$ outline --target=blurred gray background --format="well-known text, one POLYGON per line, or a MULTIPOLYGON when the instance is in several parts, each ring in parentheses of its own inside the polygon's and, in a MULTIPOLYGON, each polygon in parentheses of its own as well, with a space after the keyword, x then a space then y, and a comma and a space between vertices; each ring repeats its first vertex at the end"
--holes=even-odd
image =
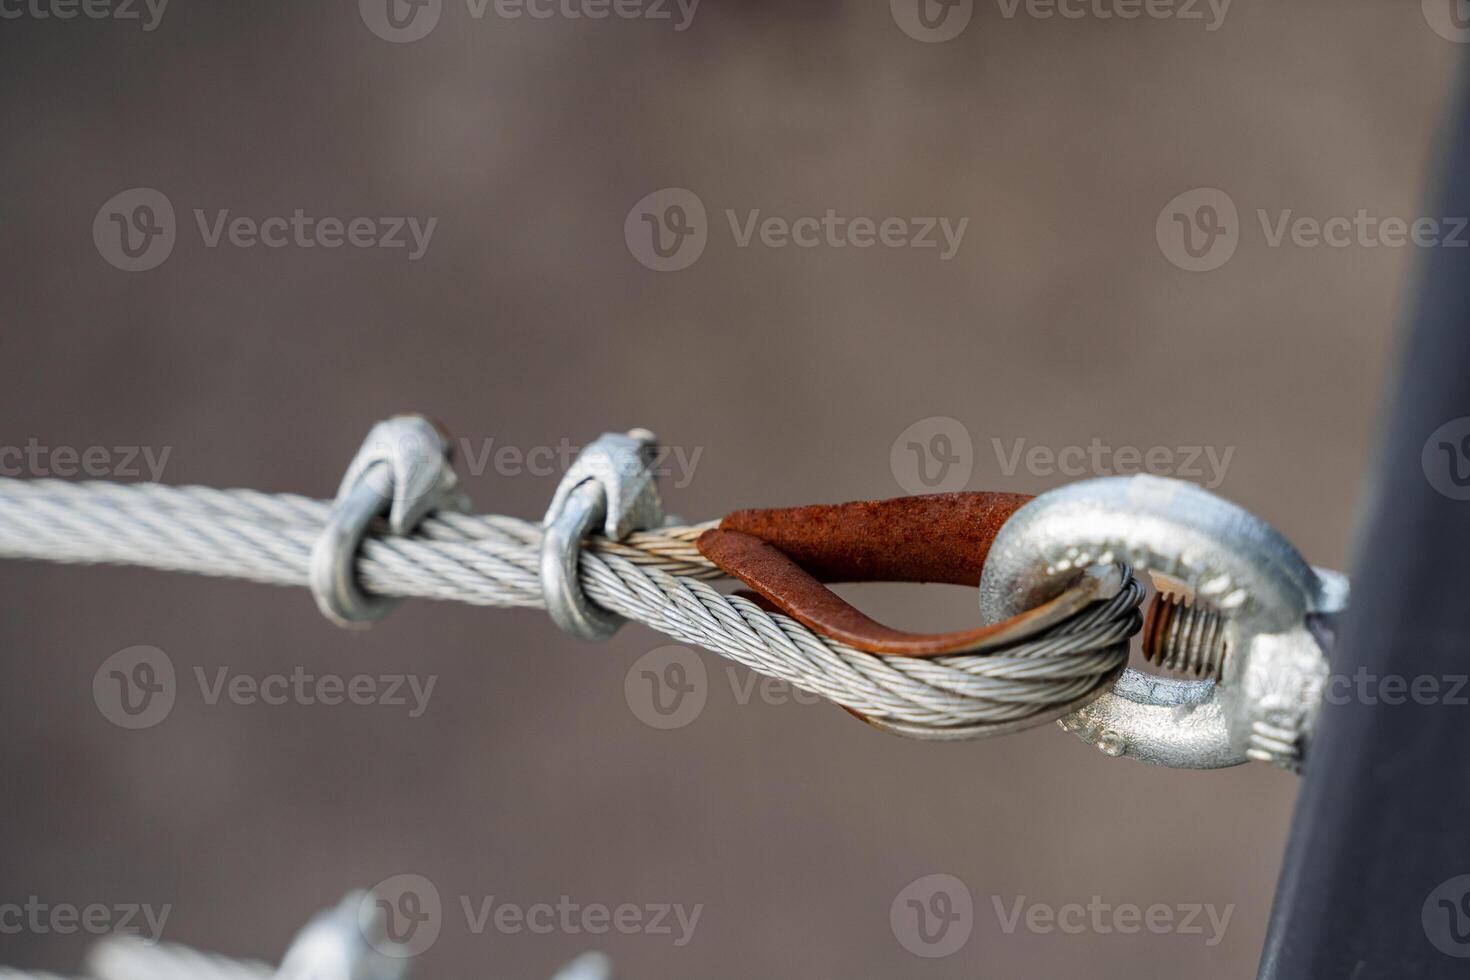
MULTIPOLYGON (((698 458, 691 479, 665 489, 671 510, 701 520, 741 507, 889 496, 909 490, 890 453, 902 432, 927 419, 953 418, 971 438, 969 488, 1039 492, 1066 479, 997 457, 1015 446, 1211 447, 1233 452, 1218 491, 1268 517, 1316 563, 1343 567, 1416 261, 1414 247, 1272 247, 1256 216, 1432 216, 1424 191, 1460 47, 1435 31, 1418 3, 1238 0, 1222 21, 1039 17, 980 1, 964 31, 943 44, 909 37, 888 4, 701 2, 692 19, 508 17, 445 0, 433 31, 407 44, 378 37, 357 5, 173 1, 158 21, 20 16, 0 21, 3 203, 3 445, 168 449, 163 481, 330 495, 371 422, 400 410, 432 413, 472 446, 529 450, 641 424, 698 458), (724 214, 819 215, 969 217, 961 249, 739 247, 724 214), (265 217, 437 217, 428 249, 207 247, 193 214, 265 217), (687 269, 657 273, 634 259, 623 226, 636 201, 665 187, 688 188, 707 208, 707 248, 687 269), (137 186, 158 189, 177 211, 176 245, 156 269, 128 273, 108 264, 91 231, 103 202, 137 186), (1212 272, 1176 268, 1155 234, 1170 199, 1199 187, 1223 189, 1240 211, 1236 254, 1212 272)), ((305 918, 349 889, 408 872, 433 880, 447 905, 442 935, 417 966, 418 977, 540 977, 585 948, 605 949, 628 977, 1242 977, 1254 975, 1297 779, 1261 766, 1188 774, 1109 760, 1050 726, 993 742, 934 746, 883 736, 829 706, 739 700, 748 676, 710 654, 707 708, 677 732, 643 725, 623 696, 629 665, 666 639, 635 625, 598 647, 561 635, 542 614, 410 602, 374 630, 354 635, 326 624, 305 592, 131 570, 5 564, 0 632, 0 901, 170 905, 164 938, 273 961, 305 918), (438 675, 430 708, 206 704, 191 677, 231 672, 438 675), (458 905, 495 901, 703 905, 692 937, 472 932, 458 905), (993 904, 1089 902, 1235 907, 1222 942, 1196 935, 1005 932, 993 904), (138 643, 166 650, 184 681, 175 711, 157 728, 123 732, 97 711, 91 679, 108 655, 138 643), (933 872, 957 876, 975 897, 974 935, 949 958, 915 957, 890 928, 890 905, 908 882, 933 872)), ((970 621, 973 594, 908 586, 857 592, 867 608, 911 627, 970 621)), ((539 518, 557 481, 490 462, 465 478, 480 510, 539 518)), ((28 929, 0 936, 0 964, 76 970, 88 938, 28 929)))

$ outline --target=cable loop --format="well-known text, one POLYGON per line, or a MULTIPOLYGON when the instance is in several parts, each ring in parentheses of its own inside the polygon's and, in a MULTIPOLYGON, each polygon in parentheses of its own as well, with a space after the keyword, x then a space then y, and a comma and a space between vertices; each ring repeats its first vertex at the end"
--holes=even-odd
POLYGON ((392 535, 409 535, 430 511, 440 509, 467 510, 468 500, 456 490, 449 439, 433 422, 421 416, 403 415, 376 424, 349 466, 321 533, 312 549, 309 574, 310 587, 321 612, 339 627, 360 628, 384 617, 398 601, 365 592, 359 584, 356 565, 360 549, 373 521, 386 515, 392 535))
POLYGON ((600 523, 607 539, 619 542, 633 532, 659 527, 663 522, 662 506, 651 464, 656 438, 649 430, 636 429, 624 434, 606 433, 586 447, 573 462, 558 487, 544 520, 545 530, 541 544, 539 573, 547 612, 561 629, 584 640, 597 641, 612 636, 626 620, 593 604, 578 581, 583 539, 600 523))

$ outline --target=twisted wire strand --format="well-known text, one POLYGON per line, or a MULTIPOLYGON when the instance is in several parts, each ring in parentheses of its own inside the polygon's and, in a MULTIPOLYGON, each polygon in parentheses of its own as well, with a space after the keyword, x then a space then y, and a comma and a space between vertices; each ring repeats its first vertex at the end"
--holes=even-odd
MULTIPOLYGON (((596 604, 687 643, 710 649, 756 672, 780 679, 913 736, 1019 722, 1097 692, 1128 659, 1127 641, 1139 627, 1142 590, 1132 579, 1115 597, 1094 604, 1049 630, 997 651, 919 659, 869 654, 817 634, 790 618, 708 585, 723 575, 694 545, 705 524, 640 532, 619 543, 595 535, 587 540, 580 559, 580 584, 596 604)), ((149 484, 0 480, 0 557, 89 564, 122 564, 289 586, 307 586, 311 549, 326 524, 330 503, 294 495, 149 484)), ((364 589, 381 595, 449 600, 484 606, 544 607, 539 574, 541 526, 511 517, 440 512, 429 517, 411 537, 388 536, 380 528, 364 542, 358 557, 357 573, 364 589)))

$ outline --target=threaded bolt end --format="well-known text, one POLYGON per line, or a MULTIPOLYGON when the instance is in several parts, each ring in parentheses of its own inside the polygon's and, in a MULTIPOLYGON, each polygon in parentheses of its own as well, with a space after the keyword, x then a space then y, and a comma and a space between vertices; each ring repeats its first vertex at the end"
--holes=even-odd
POLYGON ((1218 680, 1221 676, 1228 651, 1223 616, 1210 608, 1195 605, 1191 599, 1179 594, 1159 593, 1151 605, 1146 620, 1143 637, 1143 656, 1148 662, 1167 670, 1200 678, 1218 680))

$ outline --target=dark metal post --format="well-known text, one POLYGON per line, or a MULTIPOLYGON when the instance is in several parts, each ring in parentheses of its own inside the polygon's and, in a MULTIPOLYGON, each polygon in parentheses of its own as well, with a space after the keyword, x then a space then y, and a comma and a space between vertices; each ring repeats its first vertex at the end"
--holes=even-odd
MULTIPOLYGON (((1385 432, 1353 582, 1353 598, 1334 657, 1334 678, 1305 771, 1259 976, 1264 980, 1397 980, 1470 977, 1470 686, 1463 681, 1470 672, 1470 252, 1462 230, 1458 240, 1423 250, 1421 293, 1403 356, 1402 376, 1385 432)), ((1466 92, 1452 117, 1443 187, 1432 214, 1470 217, 1470 96, 1466 92)))

